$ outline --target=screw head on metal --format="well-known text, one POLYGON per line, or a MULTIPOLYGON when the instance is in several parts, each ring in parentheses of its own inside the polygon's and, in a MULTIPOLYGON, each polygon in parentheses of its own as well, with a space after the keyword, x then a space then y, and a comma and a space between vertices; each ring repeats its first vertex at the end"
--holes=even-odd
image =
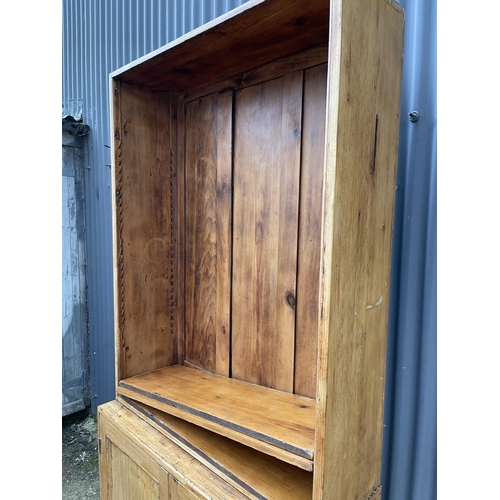
POLYGON ((409 116, 410 121, 414 123, 418 121, 420 116, 418 111, 411 111, 408 116, 409 116))

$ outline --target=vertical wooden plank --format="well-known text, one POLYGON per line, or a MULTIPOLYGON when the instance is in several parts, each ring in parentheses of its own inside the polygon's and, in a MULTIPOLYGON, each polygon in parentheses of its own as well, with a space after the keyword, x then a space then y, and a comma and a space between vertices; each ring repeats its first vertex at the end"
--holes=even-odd
POLYGON ((230 237, 231 227, 231 155, 232 92, 215 93, 187 104, 186 109, 186 319, 185 356, 187 361, 221 375, 229 376, 229 340, 230 288, 229 284, 231 245, 230 237))
POLYGON ((296 285, 299 197, 303 85, 303 71, 297 71, 283 77, 283 99, 281 133, 281 157, 279 167, 279 219, 277 280, 276 313, 276 326, 279 333, 265 348, 264 357, 266 366, 272 366, 275 362, 275 388, 288 392, 293 392, 295 336, 296 326, 296 285))
POLYGON ((121 378, 168 365, 176 362, 176 332, 172 330, 172 318, 175 313, 171 306, 172 289, 176 286, 178 277, 171 265, 172 225, 176 224, 172 212, 172 189, 171 167, 175 144, 169 95, 133 87, 122 83, 120 87, 120 121, 118 161, 115 170, 115 192, 117 237, 119 306, 118 335, 121 378))
POLYGON ((226 376, 230 376, 230 304, 231 290, 232 224, 232 134, 233 92, 225 92, 218 95, 217 120, 217 161, 216 194, 217 242, 217 280, 216 291, 217 295, 216 314, 216 373, 226 376))
POLYGON ((332 3, 327 122, 326 173, 324 249, 322 284, 322 320, 320 329, 314 494, 315 499, 373 498, 380 488, 386 353, 392 233, 398 138, 404 15, 397 4, 383 0, 345 0, 340 4, 332 3))
POLYGON ((233 287, 232 332, 232 377, 289 392, 293 392, 293 359, 295 324, 296 266, 298 218, 298 195, 300 164, 300 139, 302 96, 302 71, 239 91, 236 98, 235 120, 233 263, 232 279, 233 287))
POLYGON ((216 95, 211 95, 188 105, 195 111, 189 113, 186 125, 186 147, 191 161, 186 165, 188 176, 187 203, 187 240, 192 242, 192 251, 188 255, 186 284, 192 291, 193 300, 191 306, 190 313, 187 317, 186 341, 186 359, 211 371, 215 371, 216 345, 215 321, 216 315, 216 257, 217 253, 216 184, 216 175, 217 171, 216 158, 217 145, 215 113, 216 113, 216 95))
POLYGON ((195 283, 196 239, 196 215, 197 215, 195 203, 197 198, 197 157, 198 153, 197 142, 197 124, 196 119, 199 102, 186 105, 185 116, 185 227, 185 250, 186 254, 185 259, 185 313, 184 358, 189 357, 194 350, 193 345, 193 335, 195 308, 195 283))
POLYGON ((298 250, 297 293, 295 364, 294 393, 311 398, 316 398, 317 352, 319 329, 319 291, 321 247, 322 198, 323 184, 325 131, 327 65, 323 64, 305 71, 304 80, 304 97, 300 194, 299 241, 298 250))

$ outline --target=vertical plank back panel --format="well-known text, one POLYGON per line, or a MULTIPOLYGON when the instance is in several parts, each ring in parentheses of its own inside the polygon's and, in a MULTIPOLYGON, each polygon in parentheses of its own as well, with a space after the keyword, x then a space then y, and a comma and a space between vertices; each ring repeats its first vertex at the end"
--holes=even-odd
POLYGON ((176 128, 172 114, 169 96, 121 83, 120 88, 120 112, 115 123, 115 192, 117 212, 116 216, 118 313, 117 317, 119 366, 119 378, 125 378, 153 369, 173 364, 177 361, 176 332, 172 328, 175 311, 170 299, 177 280, 177 272, 170 267, 172 244, 171 230, 175 223, 171 209, 171 194, 174 189, 175 178, 171 174, 171 165, 175 163, 176 128))
POLYGON ((294 394, 316 398, 317 356, 319 325, 319 298, 318 294, 320 275, 322 203, 325 134, 327 65, 323 64, 305 71, 304 80, 304 105, 303 118, 299 232, 298 255, 295 370, 294 394))
POLYGON ((302 71, 241 90, 236 97, 235 119, 233 260, 232 285, 233 291, 232 328, 232 377, 289 392, 293 392, 293 357, 295 338, 295 310, 300 153, 302 97, 302 71))
POLYGON ((186 104, 186 304, 185 359, 198 366, 221 375, 229 376, 230 295, 231 237, 231 137, 232 115, 232 92, 215 93, 186 104))

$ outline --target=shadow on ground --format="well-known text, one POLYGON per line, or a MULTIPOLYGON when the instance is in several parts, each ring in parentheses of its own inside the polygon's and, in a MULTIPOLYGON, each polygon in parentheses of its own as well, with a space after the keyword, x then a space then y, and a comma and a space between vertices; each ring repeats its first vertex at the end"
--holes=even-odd
POLYGON ((87 409, 62 418, 62 500, 85 500, 90 499, 99 500, 98 450, 97 427, 96 417, 87 409))

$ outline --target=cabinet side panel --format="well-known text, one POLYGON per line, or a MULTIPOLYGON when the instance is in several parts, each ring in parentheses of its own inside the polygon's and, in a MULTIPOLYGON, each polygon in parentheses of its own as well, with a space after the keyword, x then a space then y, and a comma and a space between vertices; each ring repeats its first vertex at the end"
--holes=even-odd
POLYGON ((233 294, 232 323, 232 377, 289 392, 293 392, 293 374, 294 354, 298 215, 302 97, 302 72, 297 72, 237 92, 235 115, 233 262, 232 278, 233 294))
POLYGON ((295 370, 294 393, 311 398, 316 398, 317 356, 319 321, 319 298, 318 293, 320 276, 322 203, 325 131, 325 112, 327 65, 323 64, 304 72, 304 105, 303 116, 299 230, 297 285, 296 335, 295 356, 295 370))
POLYGON ((232 190, 231 163, 232 91, 220 94, 216 93, 186 104, 186 308, 185 358, 189 362, 221 375, 229 376, 230 296, 231 235, 231 194, 232 190))
POLYGON ((383 0, 344 0, 332 16, 332 29, 327 136, 327 172, 325 244, 324 310, 320 342, 315 477, 315 498, 344 500, 348 498, 368 498, 380 491, 387 328, 388 324, 389 285, 399 122, 402 61, 403 14, 396 4, 383 0))
POLYGON ((120 104, 119 123, 115 123, 115 205, 116 209, 118 322, 117 328, 119 379, 175 363, 177 358, 175 323, 175 308, 171 298, 178 279, 178 271, 171 266, 176 222, 172 208, 175 185, 175 143, 176 129, 169 96, 121 83, 120 88, 120 104))

